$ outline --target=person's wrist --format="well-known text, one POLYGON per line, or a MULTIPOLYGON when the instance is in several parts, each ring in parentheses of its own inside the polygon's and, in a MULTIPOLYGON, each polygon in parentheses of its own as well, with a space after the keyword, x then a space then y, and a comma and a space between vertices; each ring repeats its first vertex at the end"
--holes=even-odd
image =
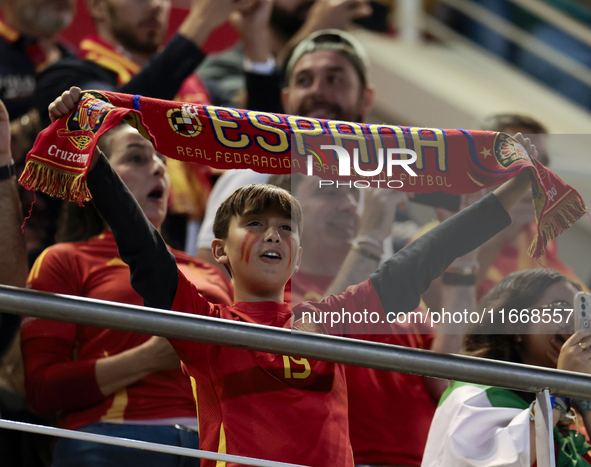
POLYGON ((351 249, 356 252, 356 253, 369 259, 378 262, 381 260, 381 254, 379 254, 374 250, 357 243, 352 243, 351 249))
MULTIPOLYGON (((563 397, 558 397, 554 395, 550 395, 550 405, 552 409, 554 418, 557 421, 562 421, 571 418, 571 416, 569 413, 571 403, 571 399, 563 397)), ((536 399, 530 405, 529 410, 530 420, 535 421, 535 413, 536 399)))
POLYGON ((130 354, 129 353, 130 360, 133 360, 137 362, 136 368, 146 374, 150 374, 157 370, 156 360, 153 356, 151 351, 152 340, 148 339, 147 341, 134 348, 129 350, 130 354))
POLYGON ((476 259, 458 258, 451 263, 447 270, 452 270, 459 269, 468 271, 475 274, 479 273, 479 264, 476 259))
POLYGON ((271 37, 266 28, 260 28, 257 30, 249 30, 247 34, 241 34, 241 38, 244 46, 244 57, 254 63, 259 63, 266 62, 273 55, 269 46, 271 41, 271 37))
POLYGON ((496 196, 503 207, 508 212, 526 193, 531 187, 531 178, 530 174, 533 169, 525 168, 516 176, 507 181, 495 189, 492 193, 496 196))
POLYGON ((551 396, 551 400, 552 406, 554 410, 558 410, 560 414, 560 421, 568 419, 567 414, 570 408, 570 399, 563 397, 551 396))
POLYGON ((352 242, 352 244, 357 244, 366 246, 366 245, 371 247, 381 252, 383 251, 383 240, 371 235, 358 235, 352 242))
POLYGON ((0 159, 0 181, 3 181, 9 179, 15 178, 16 174, 16 168, 14 160, 13 161, 11 157, 9 163, 3 164, 0 159))
POLYGON ((245 43, 244 52, 244 61, 248 61, 251 63, 265 63, 272 59, 274 60, 270 52, 268 47, 264 46, 247 47, 245 43))
POLYGON ((391 231, 392 223, 386 223, 382 218, 377 226, 378 222, 373 222, 369 220, 362 219, 360 227, 357 233, 357 238, 362 237, 368 237, 372 238, 381 243, 387 238, 391 231))

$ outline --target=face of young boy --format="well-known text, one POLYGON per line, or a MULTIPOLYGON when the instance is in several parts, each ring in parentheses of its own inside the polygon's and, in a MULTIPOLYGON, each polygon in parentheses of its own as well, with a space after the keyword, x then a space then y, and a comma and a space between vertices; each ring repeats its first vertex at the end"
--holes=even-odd
POLYGON ((300 239, 296 224, 279 212, 273 211, 259 213, 246 212, 240 216, 233 216, 230 222, 228 236, 225 240, 219 240, 218 247, 214 246, 214 253, 222 264, 226 264, 231 268, 235 291, 238 298, 243 293, 264 299, 271 299, 282 293, 285 285, 292 273, 296 271, 299 267, 301 256, 300 239))

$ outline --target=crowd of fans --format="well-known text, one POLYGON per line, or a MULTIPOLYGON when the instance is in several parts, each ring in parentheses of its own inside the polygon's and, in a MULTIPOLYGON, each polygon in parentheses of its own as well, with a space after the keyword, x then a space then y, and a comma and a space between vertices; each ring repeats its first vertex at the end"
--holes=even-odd
MULTIPOLYGON (((586 288, 571 268, 559 258, 555 240, 549 243, 544 261, 551 273, 526 254, 536 229, 529 178, 525 172, 491 191, 460 196, 458 213, 435 207, 436 221, 416 229, 400 228, 414 223, 406 208, 413 197, 395 190, 319 187, 317 179, 299 174, 271 176, 248 170, 220 171, 167 158, 132 127, 123 122, 102 136, 87 181, 94 200, 83 207, 39 194, 22 234, 23 210, 31 205, 32 195, 17 187, 16 176, 24 169, 24 158, 39 131, 74 108, 83 89, 115 91, 163 99, 298 115, 313 118, 361 122, 370 112, 376 95, 368 77, 367 53, 348 30, 361 24, 380 30, 383 4, 361 0, 191 0, 187 15, 171 40, 164 44, 171 0, 87 0, 96 30, 71 51, 54 39, 74 18, 75 0, 3 0, 0 28, 0 284, 280 327, 299 327, 291 317, 303 311, 322 312, 349 307, 424 314, 429 309, 526 309, 551 305, 572 308, 575 292, 586 288), (229 20, 240 34, 240 45, 221 55, 207 57, 202 48, 212 31, 229 20), (186 234, 194 224, 200 225, 198 239, 186 234), (407 242, 404 255, 394 254, 407 242)), ((515 391, 244 350, 0 313, 0 414, 3 418, 48 424, 73 430, 314 466, 534 466, 536 397, 515 391)), ((445 353, 457 353, 591 374, 591 334, 563 327, 500 329, 492 335, 486 322, 474 328, 443 323, 436 329, 401 323, 394 334, 378 333, 369 325, 354 334, 356 338, 445 353)), ((0 456, 3 466, 199 466, 198 460, 66 438, 53 439, 0 429, 0 456)), ((585 434, 591 426, 591 404, 585 400, 557 400, 553 409, 557 465, 591 466, 585 434), (585 427, 572 425, 570 411, 577 412, 585 427)), ((475 128, 514 134, 532 157, 549 164, 545 126, 528 115, 500 114, 475 123, 475 128)), ((201 460, 204 467, 231 463, 201 460)))

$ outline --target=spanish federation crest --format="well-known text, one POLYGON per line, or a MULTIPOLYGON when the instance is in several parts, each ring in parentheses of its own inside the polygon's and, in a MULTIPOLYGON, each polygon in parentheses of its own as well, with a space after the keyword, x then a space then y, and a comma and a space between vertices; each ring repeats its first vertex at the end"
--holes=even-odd
POLYGON ((66 125, 66 129, 60 129, 57 133, 59 136, 68 138, 73 145, 79 150, 84 150, 90 143, 109 112, 113 107, 106 96, 96 91, 87 91, 83 95, 75 112, 69 116, 66 125))
POLYGON ((530 160, 530 158, 523 146, 506 133, 500 133, 495 137, 494 146, 494 154, 497 160, 497 162, 505 168, 507 168, 516 161, 525 159, 530 160))
POLYGON ((168 121, 174 132, 182 136, 189 137, 193 137, 201 133, 203 126, 197 117, 191 115, 183 109, 178 108, 175 108, 168 110, 167 115, 168 121))

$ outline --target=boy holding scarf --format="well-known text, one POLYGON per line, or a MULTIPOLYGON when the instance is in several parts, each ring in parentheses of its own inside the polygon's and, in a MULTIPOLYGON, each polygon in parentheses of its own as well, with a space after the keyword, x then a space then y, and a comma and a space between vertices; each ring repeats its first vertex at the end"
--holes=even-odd
MULTIPOLYGON (((239 190, 221 205, 216 217, 216 238, 211 248, 217 261, 232 273, 236 302, 230 306, 213 305, 201 296, 178 270, 174 258, 105 158, 95 149, 88 185, 97 207, 110 226, 117 241, 121 257, 131 267, 131 283, 149 306, 279 327, 301 327, 303 321, 295 319, 305 312, 321 316, 342 310, 404 313, 415 309, 430 282, 441 274, 455 258, 469 252, 511 223, 507 212, 530 187, 530 171, 523 170, 483 199, 445 222, 388 260, 367 280, 319 303, 305 303, 292 310, 283 300, 284 285, 299 265, 302 252, 300 247, 301 213, 298 202, 283 190, 265 185, 250 185, 239 190)), ((208 450, 318 466, 353 466, 348 433, 346 384, 343 365, 197 343, 171 340, 190 376, 198 406, 202 448, 208 450)), ((326 323, 312 325, 316 332, 344 334, 366 334, 378 341, 384 340, 385 325, 373 325, 369 322, 334 330, 326 323)), ((74 108, 80 96, 74 87, 50 106, 50 116, 55 120, 74 108)), ((527 139, 523 144, 530 155, 535 156, 535 149, 527 139)), ((210 460, 202 465, 214 465, 210 460)))

